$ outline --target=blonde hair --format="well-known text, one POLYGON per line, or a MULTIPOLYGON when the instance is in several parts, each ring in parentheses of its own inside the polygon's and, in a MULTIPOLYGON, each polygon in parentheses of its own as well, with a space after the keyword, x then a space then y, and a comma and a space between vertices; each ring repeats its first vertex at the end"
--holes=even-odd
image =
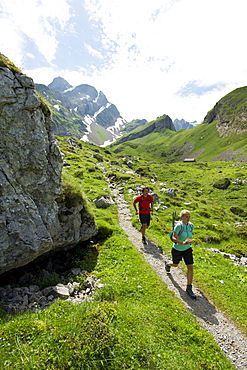
POLYGON ((190 215, 190 211, 188 210, 182 210, 179 215, 180 219, 183 215, 188 214, 190 215))

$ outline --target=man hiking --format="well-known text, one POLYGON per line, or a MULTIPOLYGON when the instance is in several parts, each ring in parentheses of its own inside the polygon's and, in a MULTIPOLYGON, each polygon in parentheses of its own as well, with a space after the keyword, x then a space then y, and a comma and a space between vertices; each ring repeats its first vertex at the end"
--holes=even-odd
POLYGON ((153 206, 154 200, 152 195, 148 194, 150 189, 147 187, 143 187, 142 190, 142 195, 136 197, 133 202, 133 205, 135 209, 137 216, 139 213, 139 217, 141 225, 142 242, 147 245, 146 241, 145 234, 146 229, 149 227, 151 218, 150 216, 151 212, 153 215, 153 206), (139 211, 137 208, 137 203, 139 203, 139 211))

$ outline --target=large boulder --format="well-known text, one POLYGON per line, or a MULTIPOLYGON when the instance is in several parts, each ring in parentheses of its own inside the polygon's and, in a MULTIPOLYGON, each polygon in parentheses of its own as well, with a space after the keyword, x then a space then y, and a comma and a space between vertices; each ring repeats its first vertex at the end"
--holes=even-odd
POLYGON ((223 178, 216 180, 213 185, 214 188, 216 188, 224 190, 228 188, 230 184, 230 180, 227 178, 223 178))
POLYGON ((52 122, 49 110, 45 104, 41 101, 34 88, 34 84, 31 78, 4 66, 0 66, 0 274, 6 271, 26 264, 48 252, 60 248, 66 248, 89 238, 96 233, 96 227, 93 218, 85 217, 86 222, 82 222, 83 204, 71 210, 64 210, 64 205, 60 205, 57 201, 61 192, 61 176, 63 157, 52 131, 52 122), (69 226, 64 217, 61 223, 59 212, 62 210, 63 214, 68 214, 69 226))

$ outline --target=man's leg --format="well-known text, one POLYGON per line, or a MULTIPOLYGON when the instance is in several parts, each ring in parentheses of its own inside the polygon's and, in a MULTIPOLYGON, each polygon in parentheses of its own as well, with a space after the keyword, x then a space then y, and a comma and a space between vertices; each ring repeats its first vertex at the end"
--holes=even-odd
POLYGON ((142 240, 144 244, 146 244, 146 240, 145 235, 146 230, 149 226, 150 222, 150 214, 141 214, 140 212, 140 221, 142 226, 141 227, 142 240))
POLYGON ((147 224, 142 224, 141 230, 142 236, 143 237, 145 237, 145 232, 148 227, 147 224))
POLYGON ((143 244, 148 244, 146 243, 145 232, 148 226, 146 225, 148 224, 142 224, 141 232, 142 236, 142 240, 143 244))

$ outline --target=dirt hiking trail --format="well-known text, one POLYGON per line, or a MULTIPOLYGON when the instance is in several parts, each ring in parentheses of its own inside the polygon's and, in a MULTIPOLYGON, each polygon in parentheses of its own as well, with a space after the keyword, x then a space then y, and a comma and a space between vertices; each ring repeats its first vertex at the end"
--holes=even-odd
POLYGON ((212 335, 219 346, 237 369, 247 369, 247 339, 240 330, 236 328, 232 322, 209 301, 197 287, 193 284, 193 290, 197 297, 196 301, 190 298, 185 291, 187 282, 186 277, 180 268, 171 268, 171 273, 167 274, 165 270, 165 260, 171 258, 163 254, 158 246, 147 240, 147 245, 143 245, 141 241, 141 233, 132 226, 130 210, 127 203, 124 199, 122 194, 118 190, 117 186, 110 184, 111 192, 117 202, 120 225, 127 235, 129 239, 143 255, 146 260, 166 284, 169 290, 173 291, 178 298, 182 301, 188 310, 192 312, 202 327, 212 335))

